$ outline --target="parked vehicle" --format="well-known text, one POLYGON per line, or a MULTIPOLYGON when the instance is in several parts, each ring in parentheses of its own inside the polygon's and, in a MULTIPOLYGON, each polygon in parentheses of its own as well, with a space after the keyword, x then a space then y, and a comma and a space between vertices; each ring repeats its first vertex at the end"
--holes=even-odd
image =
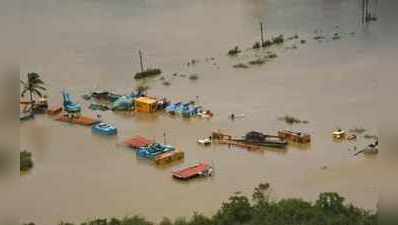
POLYGON ((105 135, 116 135, 117 133, 117 128, 113 126, 110 124, 102 122, 97 124, 92 127, 92 131, 95 133, 105 135))

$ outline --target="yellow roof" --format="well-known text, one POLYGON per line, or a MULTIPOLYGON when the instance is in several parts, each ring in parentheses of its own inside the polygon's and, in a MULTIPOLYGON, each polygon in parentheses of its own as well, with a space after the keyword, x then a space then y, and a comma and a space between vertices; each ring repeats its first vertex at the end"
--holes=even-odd
POLYGON ((135 100, 136 101, 147 104, 154 104, 158 101, 156 99, 148 97, 140 97, 135 100))

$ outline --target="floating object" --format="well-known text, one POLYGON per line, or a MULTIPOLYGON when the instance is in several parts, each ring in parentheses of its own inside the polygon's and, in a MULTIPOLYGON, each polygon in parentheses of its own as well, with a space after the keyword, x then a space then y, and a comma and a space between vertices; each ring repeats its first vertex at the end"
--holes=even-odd
POLYGON ((345 131, 344 131, 340 129, 337 130, 333 132, 332 133, 333 137, 336 139, 343 139, 345 136, 345 131))
POLYGON ((123 95, 112 93, 113 92, 103 91, 101 92, 93 92, 88 96, 91 97, 92 97, 98 100, 102 100, 112 102, 116 101, 116 100, 122 96, 123 95))
POLYGON ((214 172, 214 169, 209 164, 205 163, 199 163, 192 166, 187 167, 182 169, 176 170, 172 172, 172 176, 177 179, 186 180, 191 179, 195 177, 202 176, 212 176, 214 172))
POLYGON ((83 116, 76 116, 78 117, 66 115, 61 115, 63 116, 60 116, 55 119, 56 121, 65 122, 69 123, 82 125, 89 126, 99 123, 99 121, 98 120, 83 116))
POLYGON ((370 144, 365 148, 354 154, 354 156, 355 156, 361 153, 368 154, 377 154, 379 150, 378 149, 378 141, 374 141, 376 142, 370 144))
POLYGON ((165 165, 175 161, 178 161, 184 159, 185 153, 181 151, 172 151, 160 155, 156 157, 155 157, 154 161, 156 165, 165 165))
POLYGON ((21 113, 20 116, 20 121, 25 121, 31 119, 35 118, 34 117, 34 113, 33 112, 30 112, 26 113, 21 113))
POLYGON ((117 133, 117 128, 113 126, 110 124, 102 122, 97 124, 92 127, 92 131, 95 133, 105 135, 116 135, 117 133))
POLYGON ((101 104, 96 104, 92 103, 91 105, 90 103, 89 109, 93 110, 97 110, 106 111, 110 109, 107 105, 101 104))
POLYGON ((168 105, 165 109, 167 113, 174 114, 175 114, 176 111, 178 107, 180 107, 181 104, 182 106, 182 102, 176 102, 178 103, 168 105))
POLYGON ((278 132, 278 136, 282 138, 286 139, 290 141, 304 144, 309 143, 311 142, 311 138, 310 134, 307 134, 302 132, 286 130, 282 130, 278 132))
POLYGON ((268 135, 258 132, 254 131, 250 131, 252 132, 248 132, 244 137, 244 140, 239 139, 235 139, 235 141, 242 142, 250 144, 258 145, 263 147, 267 147, 284 148, 286 147, 288 143, 285 139, 278 136, 272 135, 268 135))
POLYGON ((155 143, 153 141, 140 136, 136 136, 124 142, 131 148, 136 149, 138 149, 144 147, 150 146, 151 145, 155 143))
POLYGON ((47 114, 52 116, 57 115, 63 111, 63 108, 60 106, 56 106, 51 108, 49 110, 48 108, 47 114))
POLYGON ((355 140, 357 139, 357 135, 353 134, 349 134, 346 139, 350 141, 355 140))
POLYGON ((206 111, 200 112, 199 111, 198 115, 203 118, 211 118, 215 115, 209 110, 204 110, 206 111))
POLYGON ((212 142, 210 138, 206 138, 204 139, 199 139, 197 142, 202 145, 205 145, 206 146, 211 144, 212 142))
POLYGON ((170 152, 175 150, 176 149, 172 146, 165 145, 157 143, 155 143, 149 146, 139 148, 137 152, 136 151, 137 156, 142 157, 140 158, 152 159, 152 161, 156 157, 164 153, 170 152))
POLYGON ((64 103, 63 103, 65 111, 69 113, 80 113, 81 109, 81 108, 80 104, 72 102, 70 95, 70 94, 65 91, 63 91, 63 95, 64 103))
POLYGON ((131 96, 122 96, 120 97, 112 103, 111 109, 114 111, 125 111, 130 110, 134 108, 134 101, 135 97, 131 96))
POLYGON ((135 111, 138 112, 152 113, 157 111, 157 99, 149 97, 140 97, 136 99, 135 100, 135 111))

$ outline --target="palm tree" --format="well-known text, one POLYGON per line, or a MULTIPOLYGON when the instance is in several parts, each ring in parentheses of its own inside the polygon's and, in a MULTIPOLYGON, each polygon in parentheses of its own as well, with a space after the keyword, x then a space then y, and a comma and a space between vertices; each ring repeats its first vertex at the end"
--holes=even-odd
POLYGON ((40 75, 37 73, 31 72, 33 73, 28 73, 27 76, 28 80, 26 82, 21 80, 21 84, 23 85, 22 94, 21 92, 21 97, 24 97, 27 92, 29 92, 30 98, 31 103, 33 103, 33 95, 38 95, 36 96, 42 97, 42 95, 41 91, 45 91, 47 89, 41 85, 45 84, 44 83, 40 78, 40 75))

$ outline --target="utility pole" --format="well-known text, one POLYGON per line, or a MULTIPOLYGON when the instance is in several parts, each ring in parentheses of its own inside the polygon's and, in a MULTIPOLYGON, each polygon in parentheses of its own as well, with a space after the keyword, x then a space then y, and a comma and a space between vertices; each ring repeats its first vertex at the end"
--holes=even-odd
POLYGON ((142 54, 141 50, 138 51, 140 63, 141 72, 145 71, 144 70, 143 61, 142 54))
POLYGON ((166 144, 166 132, 163 132, 163 140, 165 146, 166 144))
POLYGON ((260 36, 261 40, 261 45, 262 47, 264 43, 263 28, 263 24, 264 23, 260 22, 260 26, 261 38, 260 36))

